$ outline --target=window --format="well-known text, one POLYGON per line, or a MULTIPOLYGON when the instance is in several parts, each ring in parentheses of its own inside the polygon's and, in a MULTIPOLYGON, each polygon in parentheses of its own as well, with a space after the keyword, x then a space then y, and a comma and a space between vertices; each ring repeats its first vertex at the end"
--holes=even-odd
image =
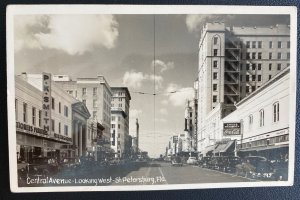
POLYGON ((52 96, 51 101, 52 108, 54 111, 55 107, 55 100, 52 96))
POLYGON ((282 42, 280 41, 278 41, 278 48, 282 48, 282 42))
POLYGON ((214 49, 213 52, 213 56, 217 56, 218 54, 218 49, 214 49))
POLYGON ((258 81, 261 81, 261 75, 258 75, 258 81))
POLYGON ((277 65, 277 70, 281 70, 281 64, 279 62, 277 65))
POLYGON ((255 70, 256 68, 256 64, 254 62, 252 65, 252 70, 255 70))
POLYGON ((39 119, 38 118, 39 122, 38 120, 38 126, 41 127, 41 122, 42 112, 43 111, 39 110, 39 117, 38 115, 39 119))
POLYGON ((273 48, 273 44, 271 40, 269 43, 269 48, 273 48))
POLYGON ((190 117, 192 117, 192 112, 190 112, 190 117))
POLYGON ((253 115, 249 115, 248 119, 249 123, 249 127, 251 127, 253 123, 253 115))
POLYGON ((246 48, 250 48, 250 41, 247 41, 246 44, 246 48))
POLYGON ((122 128, 121 127, 120 123, 119 125, 118 123, 118 129, 122 128))
POLYGON ((119 132, 118 134, 118 138, 121 138, 121 134, 119 132))
POLYGON ((215 95, 213 95, 213 103, 217 102, 217 96, 215 95))
POLYGON ((93 88, 93 95, 97 95, 97 88, 93 88))
POLYGON ((287 41, 287 48, 290 48, 290 41, 287 41))
POLYGON ((66 106, 64 106, 64 116, 67 117, 68 117, 68 107, 66 106))
POLYGON ((59 113, 61 113, 61 102, 59 102, 59 113))
POLYGON ((64 125, 64 134, 67 135, 68 135, 68 126, 66 125, 64 125))
POLYGON ((55 130, 55 122, 52 118, 51 120, 51 128, 54 133, 55 130))
POLYGON ((243 75, 240 75, 240 80, 242 83, 243 79, 243 75))
POLYGON ((93 111, 93 119, 96 119, 97 113, 97 111, 93 111))
POLYGON ((256 79, 256 75, 252 75, 252 81, 255 81, 256 79))
POLYGON ((258 59, 262 59, 262 52, 259 52, 258 55, 258 59))
POLYGON ((269 52, 269 59, 272 59, 272 52, 269 52))
POLYGON ((246 93, 249 93, 249 86, 246 86, 246 93))
POLYGON ((256 59, 256 53, 254 52, 252 52, 252 59, 256 59))
POLYGON ((261 70, 261 62, 260 64, 259 62, 258 67, 258 68, 256 69, 261 70))
POLYGON ((86 104, 86 100, 84 98, 82 101, 85 106, 86 104))
POLYGON ((262 41, 258 41, 258 48, 262 48, 262 41))
POLYGON ((86 88, 82 88, 82 95, 86 95, 86 88))
POLYGON ((269 63, 269 71, 273 70, 272 69, 272 63, 269 63))
MULTIPOLYGON (((118 141, 118 145, 121 145, 120 141, 118 141)), ((117 152, 120 153, 120 151, 117 152)))
POLYGON ((119 101, 122 101, 124 99, 120 98, 119 97, 119 101))
POLYGON ((111 121, 115 121, 115 116, 112 116, 111 121))
POLYGON ((250 59, 250 53, 248 51, 246 54, 246 59, 250 59))
POLYGON ((278 52, 277 57, 277 59, 281 59, 282 58, 281 54, 282 56, 281 52, 278 52))
POLYGON ((272 77, 272 75, 269 75, 269 81, 272 77))
POLYGON ((213 84, 213 91, 217 91, 217 84, 213 84))
POLYGON ((246 75, 246 81, 249 81, 249 75, 246 75))
MULTIPOLYGON (((93 102, 93 107, 96 108, 97 106, 97 100, 94 99, 93 102)), ((105 103, 105 105, 106 105, 106 104, 105 103)))
POLYGON ((32 107, 32 124, 35 125, 36 123, 36 108, 34 107, 32 107))
POLYGON ((250 70, 250 64, 248 62, 246 65, 246 70, 250 70))
POLYGON ((256 48, 256 41, 252 41, 252 48, 256 48))
POLYGON ((115 128, 115 124, 113 124, 112 123, 111 128, 115 128))
POLYGON ((251 87, 252 92, 254 92, 256 89, 256 87, 254 86, 251 87))
POLYGON ((263 127, 264 125, 264 110, 263 109, 259 111, 260 115, 260 122, 259 123, 260 127, 263 127))
POLYGON ((27 104, 25 103, 23 103, 23 122, 27 122, 27 104))
POLYGON ((60 135, 61 133, 61 122, 59 122, 58 127, 58 131, 60 135))
POLYGON ((217 72, 214 72, 213 74, 213 78, 215 81, 218 77, 217 76, 217 72))
POLYGON ((216 68, 218 67, 218 62, 217 61, 213 61, 213 67, 216 68))
POLYGON ((279 102, 277 102, 273 104, 273 122, 275 122, 279 121, 279 102))
POLYGON ((218 42, 218 37, 214 37, 214 44, 215 46, 218 42))
POLYGON ((120 107, 122 107, 122 104, 117 105, 120 107))
POLYGON ((288 51, 287 55, 287 59, 290 59, 290 53, 288 51))

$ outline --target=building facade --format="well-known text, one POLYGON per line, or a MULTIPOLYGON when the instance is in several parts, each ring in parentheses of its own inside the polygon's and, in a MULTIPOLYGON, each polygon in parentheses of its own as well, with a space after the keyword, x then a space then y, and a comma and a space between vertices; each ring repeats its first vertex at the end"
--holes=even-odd
MULTIPOLYGON (((212 112, 218 115, 217 118, 224 118, 236 109, 235 104, 258 89, 278 73, 289 66, 290 58, 290 27, 287 25, 279 25, 268 27, 226 27, 224 23, 207 23, 203 28, 200 39, 199 46, 198 86, 198 143, 207 139, 208 131, 213 129, 215 122, 209 123, 214 118, 212 112), (212 111, 218 109, 220 111, 212 111)), ((210 142, 203 143, 198 147, 198 151, 202 151, 210 142)))
MULTIPOLYGON (((91 118, 88 123, 89 125, 100 123, 104 129, 101 133, 101 137, 98 142, 102 144, 101 151, 109 153, 111 136, 111 102, 112 92, 110 87, 106 79, 102 76, 98 76, 95 78, 79 78, 75 81, 71 80, 68 76, 64 75, 57 75, 52 79, 59 85, 68 93, 78 100, 83 102, 86 106, 91 114, 91 118)), ((89 131, 96 129, 90 126, 89 131)), ((92 136, 96 137, 96 133, 92 136)), ((92 139, 98 139, 94 138, 92 139)))
POLYGON ((112 87, 111 89, 113 94, 111 102, 111 130, 112 132, 111 145, 115 152, 118 154, 115 155, 119 157, 123 157, 130 154, 131 147, 129 147, 129 113, 130 103, 131 97, 128 88, 124 87, 112 87))
POLYGON ((65 157, 72 157, 76 156, 77 147, 74 144, 74 136, 72 126, 72 105, 78 103, 76 99, 69 95, 59 87, 55 83, 51 82, 51 74, 49 77, 51 87, 49 91, 50 97, 46 102, 49 102, 49 106, 44 104, 45 97, 43 95, 43 79, 44 75, 40 74, 28 74, 24 73, 19 76, 15 76, 16 92, 15 106, 17 133, 17 145, 18 159, 29 162, 35 157, 47 157, 45 156, 55 157, 59 160, 65 157), (43 115, 44 110, 48 110, 50 118, 48 123, 50 128, 46 128, 43 115))

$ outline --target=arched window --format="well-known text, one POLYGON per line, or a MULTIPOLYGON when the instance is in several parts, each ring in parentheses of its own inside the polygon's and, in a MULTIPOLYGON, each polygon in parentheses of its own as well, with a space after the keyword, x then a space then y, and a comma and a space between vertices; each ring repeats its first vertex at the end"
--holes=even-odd
POLYGON ((249 115, 248 119, 249 123, 249 128, 251 128, 253 123, 253 115, 251 115, 253 114, 249 115))
POLYGON ((273 122, 275 122, 279 121, 279 102, 277 102, 273 104, 273 122))
POLYGON ((263 127, 264 125, 264 110, 262 109, 259 111, 260 115, 260 123, 259 121, 260 125, 259 123, 260 127, 263 127))

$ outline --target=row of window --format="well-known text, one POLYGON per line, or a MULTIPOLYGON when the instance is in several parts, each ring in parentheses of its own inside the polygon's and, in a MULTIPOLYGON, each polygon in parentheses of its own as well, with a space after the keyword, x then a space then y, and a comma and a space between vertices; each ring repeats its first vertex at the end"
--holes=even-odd
POLYGON ((238 149, 243 148, 247 148, 263 146, 272 145, 278 143, 285 142, 289 141, 289 135, 280 135, 282 136, 278 136, 266 139, 259 140, 245 143, 242 144, 242 148, 240 144, 237 147, 238 149))
MULTIPOLYGON (((37 108, 33 107, 32 107, 31 111, 32 121, 31 121, 33 126, 37 126, 40 127, 43 125, 41 124, 42 118, 42 110, 38 110, 37 108)), ((29 123, 28 118, 28 105, 27 103, 23 103, 22 114, 22 121, 25 123, 29 123)), ((19 100, 15 99, 15 104, 16 120, 18 120, 18 101, 19 100)), ((54 131, 55 131, 55 122, 52 118, 51 123, 51 130, 54 131)), ((68 126, 66 125, 64 125, 64 134, 67 135, 68 135, 68 126)), ((58 126, 59 133, 61 133, 61 121, 60 123, 59 121, 58 126)))
MULTIPOLYGON (((53 119, 51 119, 51 129, 54 133, 55 131, 55 120, 53 119)), ((64 125, 64 135, 68 136, 68 125, 64 125)), ((58 125, 58 133, 61 134, 61 122, 59 122, 58 125)))
MULTIPOLYGON (((280 109, 279 102, 275 102, 277 103, 274 103, 272 107, 273 107, 273 111, 272 120, 274 123, 278 122, 280 118, 280 109)), ((259 112, 259 127, 263 127, 265 124, 265 120, 264 109, 261 109, 259 112)), ((248 120, 249 128, 250 130, 253 124, 253 116, 252 114, 248 116, 248 120)))
MULTIPOLYGON (((111 124, 111 128, 114 128, 112 129, 116 128, 116 125, 115 124, 111 124)), ((120 123, 119 125, 118 123, 118 129, 122 128, 121 127, 120 123)))
MULTIPOLYGON (((240 66, 241 70, 243 70, 243 66, 246 66, 246 70, 258 70, 258 71, 262 70, 262 64, 260 63, 251 63, 253 64, 248 63, 244 65, 242 63, 240 66)), ((277 63, 277 70, 281 70, 282 68, 282 63, 277 63)), ((269 71, 273 70, 272 69, 273 63, 269 63, 269 71)), ((287 67, 291 66, 289 65, 291 64, 287 63, 287 67)))
MULTIPOLYGON (((99 88, 95 87, 93 89, 93 95, 97 95, 98 93, 98 89, 99 88)), ((82 88, 82 97, 84 94, 85 96, 87 92, 87 88, 82 88)))
MULTIPOLYGON (((246 41, 246 48, 263 48, 263 41, 246 41)), ((285 47, 284 44, 286 42, 279 41, 277 41, 277 48, 290 48, 290 41, 288 41, 287 40, 286 45, 285 47)), ((273 41, 269 41, 268 45, 270 49, 274 47, 274 43, 273 41)))
MULTIPOLYGON (((111 118, 111 121, 115 121, 116 119, 115 115, 114 117, 113 115, 111 118)), ((121 121, 121 117, 119 116, 117 117, 118 121, 121 121)))
MULTIPOLYGON (((243 55, 245 55, 244 58, 245 59, 263 59, 262 56, 262 52, 255 52, 249 53, 251 52, 247 52, 243 55)), ((277 59, 286 59, 290 59, 290 52, 288 52, 287 51, 286 56, 285 58, 283 57, 283 53, 281 52, 277 52, 277 59)), ((275 57, 273 57, 273 53, 271 52, 269 52, 268 59, 275 59, 275 57)))
MULTIPOLYGON (((51 100, 51 104, 52 110, 55 110, 55 100, 52 96, 51 100)), ((67 117, 68 117, 68 106, 64 105, 64 116, 67 117)), ((61 113, 61 110, 62 106, 60 101, 58 104, 58 112, 61 113)))

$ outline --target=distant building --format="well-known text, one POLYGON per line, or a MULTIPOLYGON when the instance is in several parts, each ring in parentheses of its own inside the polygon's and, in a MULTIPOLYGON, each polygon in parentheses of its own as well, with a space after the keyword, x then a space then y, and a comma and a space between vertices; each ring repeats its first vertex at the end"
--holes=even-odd
MULTIPOLYGON (((53 78, 57 84, 58 84, 68 93, 77 99, 85 104, 92 116, 88 123, 91 124, 95 124, 100 123, 104 128, 101 137, 98 142, 101 147, 101 153, 110 153, 111 126, 111 100, 112 92, 110 87, 106 79, 102 76, 98 76, 95 78, 79 78, 75 81, 73 81, 65 75, 58 75, 53 78)), ((89 131, 90 133, 92 129, 90 127, 89 131)))
POLYGON ((266 27, 226 27, 224 23, 207 23, 203 28, 199 43, 198 87, 198 140, 198 152, 203 151, 216 141, 217 135, 218 120, 222 119, 236 109, 234 105, 258 89, 265 83, 272 79, 275 75, 289 66, 290 60, 290 27, 287 25, 279 25, 266 27))
POLYGON ((112 138, 111 145, 119 157, 124 157, 124 156, 129 154, 130 150, 131 147, 128 146, 129 142, 129 113, 130 103, 131 97, 127 87, 111 87, 113 95, 111 99, 111 124, 112 138))

